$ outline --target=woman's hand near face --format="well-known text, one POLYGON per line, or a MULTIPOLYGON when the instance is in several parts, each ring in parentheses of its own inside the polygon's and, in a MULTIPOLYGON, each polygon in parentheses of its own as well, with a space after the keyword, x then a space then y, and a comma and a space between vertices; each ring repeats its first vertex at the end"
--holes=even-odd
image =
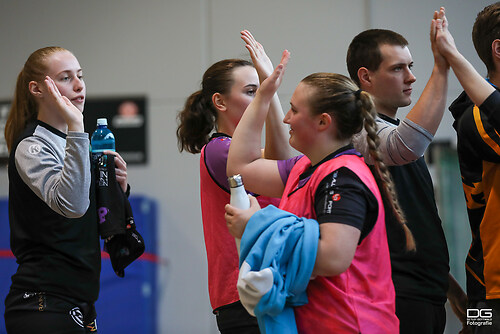
POLYGON ((84 132, 83 113, 76 107, 75 107, 67 97, 61 95, 54 81, 48 76, 46 76, 45 81, 49 93, 47 97, 64 119, 68 127, 68 131, 84 132))
POLYGON ((228 203, 225 207, 226 212, 225 215, 226 222, 230 233, 233 237, 241 239, 248 221, 254 213, 261 209, 260 205, 255 197, 249 195, 250 201, 250 208, 245 210, 239 209, 229 204, 228 203))
MULTIPOLYGON (((288 138, 289 129, 287 125, 282 122, 284 115, 277 93, 272 98, 269 108, 269 112, 266 118, 265 137, 265 158, 275 160, 284 160, 292 157, 293 153, 289 144, 288 138)), ((245 46, 248 50, 257 73, 261 84, 273 73, 274 68, 272 63, 261 44, 257 42, 251 33, 247 29, 240 32, 242 40, 247 44, 245 46)))
MULTIPOLYGON (((227 175, 241 174, 245 181, 247 189, 265 196, 280 197, 283 191, 284 187, 283 181, 279 173, 278 166, 275 160, 262 159, 261 142, 261 135, 265 120, 268 115, 271 103, 276 92, 282 80, 286 65, 291 54, 285 50, 280 63, 270 76, 263 81, 257 92, 255 97, 249 105, 240 120, 234 132, 228 155, 227 166, 227 175)), ((268 137, 266 133, 266 145, 268 141, 268 137)), ((266 126, 266 130, 272 127, 266 126)))
POLYGON ((270 100, 271 98, 278 89, 281 84, 287 64, 289 60, 290 56, 290 52, 288 50, 284 50, 282 56, 280 63, 274 70, 268 78, 262 82, 257 94, 263 97, 267 100, 270 100))

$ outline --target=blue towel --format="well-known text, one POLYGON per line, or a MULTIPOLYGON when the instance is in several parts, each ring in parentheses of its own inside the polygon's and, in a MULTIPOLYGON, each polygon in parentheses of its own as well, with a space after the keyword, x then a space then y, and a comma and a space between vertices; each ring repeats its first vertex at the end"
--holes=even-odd
POLYGON ((293 307, 308 303, 306 289, 310 279, 315 262, 319 237, 319 226, 317 220, 302 218, 270 205, 254 214, 248 222, 241 241, 240 268, 238 283, 238 289, 241 301, 249 313, 257 317, 260 329, 263 334, 284 333, 297 333, 293 307))

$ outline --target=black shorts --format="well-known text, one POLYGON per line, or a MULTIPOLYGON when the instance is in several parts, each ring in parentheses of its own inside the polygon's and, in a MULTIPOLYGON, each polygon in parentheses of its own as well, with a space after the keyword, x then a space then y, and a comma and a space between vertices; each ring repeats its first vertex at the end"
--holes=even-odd
POLYGON ((249 314, 239 300, 237 302, 225 305, 216 309, 213 313, 216 314, 216 319, 219 331, 222 334, 260 334, 257 319, 249 314))
POLYGON ((42 292, 29 292, 11 289, 5 300, 5 321, 7 333, 24 334, 38 333, 69 334, 76 334, 97 333, 96 313, 93 305, 83 302, 79 302, 66 297, 49 294, 42 292))

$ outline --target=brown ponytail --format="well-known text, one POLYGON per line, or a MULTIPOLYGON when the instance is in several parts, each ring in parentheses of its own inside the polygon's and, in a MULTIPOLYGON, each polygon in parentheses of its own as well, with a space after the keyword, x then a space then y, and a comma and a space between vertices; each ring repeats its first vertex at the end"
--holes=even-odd
POLYGON ((216 125, 217 115, 216 111, 208 102, 204 101, 202 91, 200 90, 189 96, 185 103, 183 110, 179 112, 177 117, 179 125, 177 129, 177 134, 179 150, 181 152, 184 150, 193 154, 200 153, 202 148, 209 140, 209 135, 216 125))
POLYGON ((406 249, 412 251, 416 249, 415 241, 412 234, 407 225, 402 211, 399 204, 391 176, 386 166, 382 161, 378 147, 380 143, 380 139, 377 134, 375 121, 376 115, 373 102, 371 96, 366 92, 359 90, 355 83, 347 77, 339 74, 329 73, 317 73, 307 76, 302 82, 314 88, 315 92, 311 96, 309 103, 313 114, 330 113, 337 123, 337 137, 341 140, 351 138, 362 129, 363 124, 368 134, 367 138, 369 153, 374 161, 374 175, 384 200, 391 208, 397 221, 401 224, 406 236, 406 249))
POLYGON ((48 57, 57 52, 62 51, 68 51, 60 47, 46 47, 35 51, 30 55, 18 76, 16 84, 14 96, 8 117, 6 122, 4 134, 9 152, 17 137, 21 134, 26 125, 37 118, 38 111, 36 102, 29 90, 29 82, 34 81, 41 82, 48 71, 46 61, 48 57))
POLYGON ((212 131, 216 129, 218 116, 217 112, 212 102, 212 96, 216 93, 224 94, 229 93, 234 81, 233 76, 233 70, 239 67, 246 66, 254 66, 251 62, 240 59, 227 59, 218 62, 210 66, 203 75, 201 89, 188 97, 183 108, 177 115, 178 127, 176 132, 178 141, 179 152, 185 150, 193 154, 200 153, 204 145, 208 143, 212 131))

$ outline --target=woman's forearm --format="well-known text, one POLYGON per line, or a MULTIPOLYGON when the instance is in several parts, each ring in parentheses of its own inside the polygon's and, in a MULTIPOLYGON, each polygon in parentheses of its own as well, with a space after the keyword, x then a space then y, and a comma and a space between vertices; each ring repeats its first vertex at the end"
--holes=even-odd
POLYGON ((245 168, 254 161, 261 158, 261 135, 264 124, 269 108, 270 102, 270 98, 264 98, 261 94, 257 93, 256 97, 250 104, 240 120, 234 132, 229 151, 227 165, 227 175, 241 174, 245 173, 245 168))
POLYGON ((266 119, 265 128, 265 158, 276 160, 283 160, 291 158, 293 156, 293 152, 289 143, 288 126, 283 122, 284 114, 277 94, 274 94, 270 104, 269 112, 266 119))

